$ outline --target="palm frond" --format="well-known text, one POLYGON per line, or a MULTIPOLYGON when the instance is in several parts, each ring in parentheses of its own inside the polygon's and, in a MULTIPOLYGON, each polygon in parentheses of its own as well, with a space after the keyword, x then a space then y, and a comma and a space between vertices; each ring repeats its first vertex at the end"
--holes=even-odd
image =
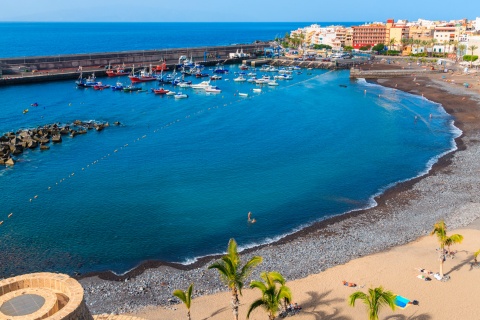
POLYGON ((177 289, 178 290, 174 290, 172 294, 179 299, 184 303, 186 303, 187 299, 184 291, 177 289))
POLYGON ((475 259, 480 255, 480 250, 477 251, 473 253, 475 254, 473 254, 475 259))
POLYGON ((267 288, 263 282, 254 280, 255 281, 251 281, 250 286, 250 288, 257 288, 261 290, 263 292, 267 290, 267 288))
POLYGON ((368 304, 368 297, 365 293, 360 291, 356 291, 349 296, 349 305, 353 307, 355 306, 355 303, 357 299, 359 299, 363 302, 368 304))
POLYGON ((247 319, 248 319, 252 311, 258 307, 262 306, 266 303, 261 299, 257 299, 251 304, 247 313, 247 319))
POLYGON ((186 292, 186 294, 187 302, 185 303, 187 307, 187 309, 190 309, 192 298, 193 287, 193 283, 192 282, 186 292))

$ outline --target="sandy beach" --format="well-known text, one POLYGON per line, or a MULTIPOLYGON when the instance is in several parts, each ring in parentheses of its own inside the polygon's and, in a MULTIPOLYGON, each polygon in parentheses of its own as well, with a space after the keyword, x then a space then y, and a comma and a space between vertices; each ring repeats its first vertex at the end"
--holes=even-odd
MULTIPOLYGON (((470 229, 461 229, 454 232, 464 235, 465 241, 455 248, 459 250, 454 259, 448 259, 445 263, 445 273, 452 278, 447 282, 436 281, 432 276, 432 281, 423 281, 416 277, 422 274, 417 268, 438 271, 439 266, 435 249, 437 244, 435 237, 426 236, 407 245, 396 247, 388 251, 360 258, 311 276, 286 283, 292 290, 294 301, 302 306, 302 310, 293 317, 297 319, 367 319, 366 307, 361 303, 351 308, 347 303, 348 296, 358 290, 365 292, 370 288, 381 286, 394 293, 419 302, 418 306, 414 305, 393 311, 387 308, 380 313, 380 319, 478 319, 477 302, 480 291, 480 268, 472 268, 471 263, 473 259, 472 252, 480 249, 480 220, 470 229), (343 280, 354 282, 359 286, 355 288, 347 287, 342 284, 343 280)), ((201 297, 193 300, 191 309, 192 319, 230 319, 232 314, 229 305, 230 293, 219 293, 214 295, 201 297)), ((148 319, 185 319, 185 309, 183 305, 179 305, 174 308, 152 307, 142 310, 134 315, 148 319)), ((245 289, 241 298, 239 319, 245 319, 249 304, 259 297, 259 291, 251 289, 245 289)), ((250 319, 267 319, 265 312, 259 309, 253 312, 250 319)))
MULTIPOLYGON (((409 77, 378 80, 381 85, 423 96, 428 99, 442 104, 446 111, 455 117, 455 124, 464 134, 455 140, 459 149, 442 157, 426 175, 395 186, 376 199, 378 205, 371 209, 355 212, 320 222, 272 244, 258 247, 242 253, 245 258, 258 254, 265 259, 251 277, 257 279, 260 272, 276 270, 284 275, 292 289, 295 301, 303 306, 302 313, 296 316, 300 319, 353 319, 364 318, 364 306, 360 304, 354 308, 349 307, 345 300, 353 289, 342 286, 341 281, 346 280, 365 286, 362 290, 381 285, 397 294, 420 301, 420 305, 394 312, 385 310, 380 318, 397 319, 479 319, 474 310, 479 291, 478 284, 480 270, 470 270, 471 252, 480 249, 480 233, 477 222, 468 229, 457 230, 465 236, 465 242, 455 248, 459 250, 456 259, 446 261, 445 270, 452 278, 447 284, 436 281, 424 282, 415 277, 420 273, 414 268, 426 268, 438 272, 435 237, 426 237, 436 220, 445 219, 450 230, 466 227, 480 217, 480 153, 479 88, 476 75, 443 74, 439 73, 426 77, 409 77), (466 89, 462 82, 472 83, 473 87, 466 89)), ((105 273, 79 280, 85 289, 87 303, 92 313, 130 313, 150 319, 185 319, 185 310, 172 299, 171 292, 175 289, 186 289, 191 282, 195 283, 192 319, 225 319, 231 317, 229 296, 224 285, 220 283, 216 271, 205 269, 216 257, 207 257, 190 266, 175 266, 154 262, 147 263, 127 274, 119 277, 105 273)), ((250 304, 256 296, 255 291, 245 290, 241 303, 250 304)), ((260 312, 252 314, 254 319, 265 319, 266 315, 260 312)), ((247 306, 241 305, 239 318, 244 318, 247 306)), ((381 64, 371 67, 383 68, 381 64)))

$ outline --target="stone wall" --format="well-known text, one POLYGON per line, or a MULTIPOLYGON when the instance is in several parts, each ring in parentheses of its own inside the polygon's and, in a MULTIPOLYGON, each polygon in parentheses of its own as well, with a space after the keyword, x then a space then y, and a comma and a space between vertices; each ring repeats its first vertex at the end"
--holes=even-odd
MULTIPOLYGON (((37 310, 27 315, 15 317, 16 320, 30 320, 37 319, 60 320, 93 320, 84 300, 84 292, 82 287, 77 281, 65 274, 45 273, 33 273, 10 278, 0 281, 0 308, 7 302, 22 295, 34 295, 42 297, 45 301, 43 305, 37 310)), ((14 318, 12 316, 6 315, 0 311, 0 319, 14 318)))

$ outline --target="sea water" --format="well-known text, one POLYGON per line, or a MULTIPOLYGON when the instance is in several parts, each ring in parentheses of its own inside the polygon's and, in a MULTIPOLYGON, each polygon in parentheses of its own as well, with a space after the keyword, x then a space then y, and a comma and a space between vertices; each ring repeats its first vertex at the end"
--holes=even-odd
MULTIPOLYGON (((121 125, 71 138, 67 137, 47 151, 29 150, 19 157, 15 167, 0 170, 2 201, 0 243, 1 275, 46 270, 68 272, 98 271, 107 269, 123 272, 148 259, 185 263, 198 257, 223 251, 230 237, 234 237, 243 248, 271 241, 327 217, 374 205, 371 198, 396 183, 425 173, 436 158, 454 147, 453 140, 458 134, 452 125, 452 119, 439 105, 419 97, 359 81, 349 81, 347 71, 306 71, 275 87, 262 86, 260 94, 252 92, 257 85, 233 82, 238 67, 230 66, 232 72, 216 83, 222 91, 219 95, 183 88, 190 98, 179 100, 146 92, 130 93, 76 88, 73 81, 69 81, 0 88, 0 131, 4 132, 58 122, 69 123, 75 120, 120 121, 121 125), (258 223, 246 223, 249 210, 258 223), (249 98, 240 97, 237 93, 249 93, 249 98), (38 101, 39 107, 29 106, 38 101)), ((113 84, 120 79, 127 82, 128 78, 103 79, 105 83, 113 84)), ((143 88, 148 91, 159 84, 143 83, 143 88)))
MULTIPOLYGON (((215 84, 223 91, 218 95, 190 89, 166 88, 187 93, 190 97, 179 100, 149 93, 158 83, 140 84, 147 92, 129 93, 76 88, 74 81, 66 81, 18 86, 0 87, 0 133, 55 123, 70 123, 75 120, 120 121, 120 126, 111 126, 100 132, 92 131, 73 138, 65 136, 61 144, 52 145, 49 151, 28 150, 18 158, 14 167, 0 169, 0 222, 0 277, 37 271, 84 272, 110 270, 122 273, 149 259, 188 263, 199 257, 224 251, 230 238, 234 237, 242 248, 270 242, 325 218, 374 205, 373 197, 397 183, 426 173, 439 156, 455 148, 454 139, 460 133, 442 107, 423 98, 360 81, 350 81, 348 71, 303 70, 290 81, 280 81, 277 87, 262 86, 260 94, 252 91, 257 85, 234 82, 239 66, 227 66, 231 71, 215 84), (254 225, 246 222, 249 210, 257 221, 254 225), (248 97, 240 97, 238 93, 248 93, 248 97)), ((104 83, 113 84, 119 80, 129 84, 128 77, 101 79, 104 83)))

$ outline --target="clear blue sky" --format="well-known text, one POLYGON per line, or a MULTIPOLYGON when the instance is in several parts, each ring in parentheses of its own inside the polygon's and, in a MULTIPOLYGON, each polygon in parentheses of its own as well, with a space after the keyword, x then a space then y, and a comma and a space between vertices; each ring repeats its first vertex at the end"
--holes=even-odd
POLYGON ((310 21, 315 22, 342 21, 383 21, 389 18, 415 20, 419 18, 434 20, 446 20, 466 18, 474 20, 475 14, 480 15, 480 5, 475 1, 454 2, 443 0, 432 1, 410 0, 394 1, 382 0, 305 0, 301 1, 289 0, 242 0, 238 1, 220 0, 176 0, 172 1, 164 0, 1 0, 0 7, 0 22, 12 21, 99 22, 249 22, 269 22, 273 21, 284 22, 310 21))

